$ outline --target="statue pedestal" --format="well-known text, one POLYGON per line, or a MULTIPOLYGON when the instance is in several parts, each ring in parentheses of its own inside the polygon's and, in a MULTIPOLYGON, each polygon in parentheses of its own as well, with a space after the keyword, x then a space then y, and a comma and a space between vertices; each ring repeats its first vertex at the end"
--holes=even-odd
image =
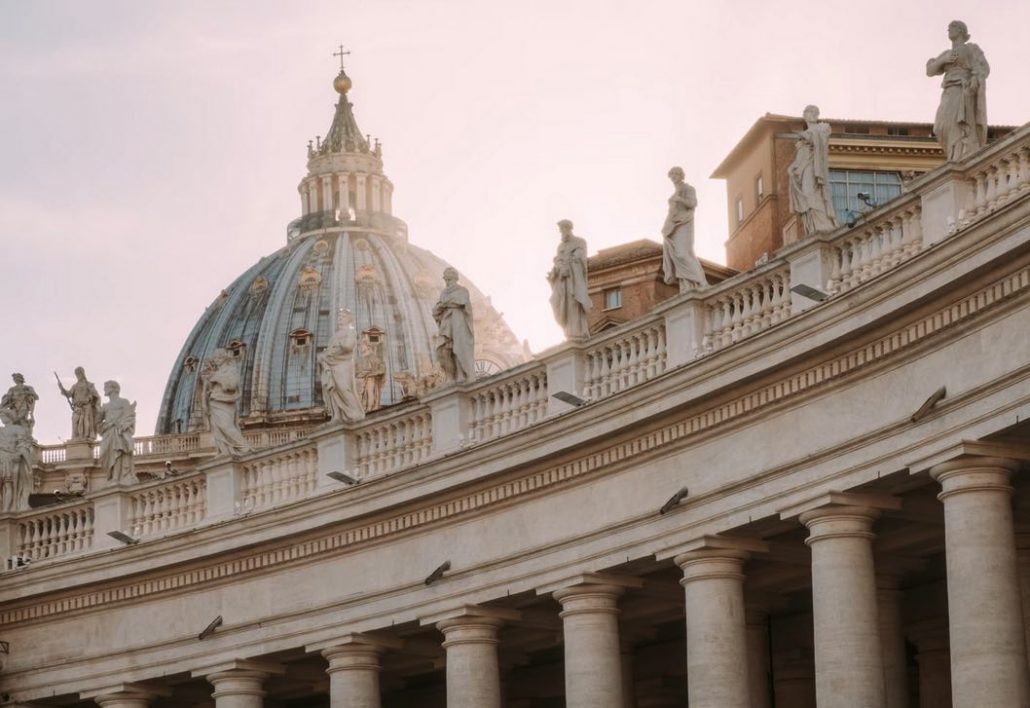
POLYGON ((73 440, 66 443, 66 461, 78 461, 93 460, 93 452, 94 442, 87 440, 73 440))

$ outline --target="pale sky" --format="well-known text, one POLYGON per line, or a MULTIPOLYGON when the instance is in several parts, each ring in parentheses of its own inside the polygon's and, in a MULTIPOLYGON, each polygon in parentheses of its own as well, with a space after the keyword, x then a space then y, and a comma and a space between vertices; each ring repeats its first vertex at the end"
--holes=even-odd
POLYGON ((767 112, 798 115, 807 103, 818 104, 824 117, 932 122, 941 79, 925 77, 925 61, 949 47, 945 30, 950 19, 964 19, 992 66, 987 92, 990 123, 1020 125, 1029 120, 1030 1, 826 0, 819 2, 603 0, 335 0, 331 2, 0 0, 0 242, 2 249, 0 392, 10 385, 9 372, 21 371, 38 391, 36 438, 51 444, 70 435, 70 415, 50 371, 68 381, 79 364, 96 384, 114 378, 139 406, 138 435, 151 435, 168 373, 193 324, 220 291, 255 261, 284 245, 286 224, 300 213, 297 183, 305 173, 306 142, 328 129, 335 101, 336 46, 342 42, 354 52, 346 59, 359 126, 383 142, 385 170, 395 185, 394 214, 408 223, 411 241, 446 259, 490 296, 516 334, 538 351, 561 340, 548 306, 545 277, 559 236, 554 222, 569 217, 592 251, 643 237, 657 239, 671 188, 665 172, 678 163, 698 190, 698 255, 721 262, 727 233, 724 183, 707 177, 757 118, 767 112))

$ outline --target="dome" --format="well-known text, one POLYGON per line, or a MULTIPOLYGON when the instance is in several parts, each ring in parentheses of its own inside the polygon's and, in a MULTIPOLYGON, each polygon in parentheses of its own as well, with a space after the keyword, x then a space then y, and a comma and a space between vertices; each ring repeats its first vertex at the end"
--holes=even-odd
MULTIPOLYGON (((437 327, 431 311, 443 287, 442 272, 449 264, 431 253, 408 242, 406 224, 391 214, 393 185, 382 172, 381 148, 377 140, 373 148, 359 131, 346 95, 342 93, 327 137, 308 147, 308 173, 299 186, 303 214, 289 225, 287 246, 260 260, 223 290, 205 311, 187 339, 172 370, 164 394, 156 432, 162 434, 200 430, 204 427, 200 393, 200 375, 203 363, 219 348, 228 348, 238 358, 243 382, 239 411, 243 427, 325 421, 317 355, 327 346, 341 308, 352 311, 364 354, 371 352, 383 374, 379 400, 365 405, 369 410, 397 403, 412 395, 419 380, 435 375, 434 342, 437 327)), ((469 289, 473 306, 477 370, 486 375, 515 365, 527 359, 524 349, 486 297, 464 277, 461 282, 469 289)))

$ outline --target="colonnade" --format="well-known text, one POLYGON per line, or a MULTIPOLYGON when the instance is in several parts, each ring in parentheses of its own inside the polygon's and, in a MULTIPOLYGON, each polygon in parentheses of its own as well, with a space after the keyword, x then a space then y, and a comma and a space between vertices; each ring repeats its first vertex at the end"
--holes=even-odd
POLYGON ((304 179, 299 187, 303 215, 338 209, 344 215, 352 208, 359 212, 368 211, 392 214, 392 183, 383 175, 374 173, 354 172, 338 172, 340 173, 312 175, 304 179))
MULTIPOLYGON (((1019 465, 1008 459, 967 456, 932 467, 931 475, 942 486, 938 496, 944 508, 949 622, 913 628, 919 649, 920 693, 929 704, 966 708, 1030 708, 1030 682, 1009 478, 1019 465), (930 678, 951 674, 951 687, 930 678)), ((811 557, 815 692, 817 708, 904 708, 908 702, 899 590, 890 568, 879 567, 873 553, 874 528, 881 514, 901 508, 898 498, 868 494, 830 493, 781 511, 781 518, 796 519, 807 528, 811 557)), ((749 558, 768 552, 768 544, 756 539, 720 535, 701 537, 663 550, 658 558, 672 558, 682 572, 686 626, 687 691, 690 708, 765 708, 770 704, 766 669, 770 660, 764 612, 745 603, 745 566, 749 558)), ((566 708, 632 708, 626 689, 627 671, 618 620, 620 596, 642 584, 639 578, 595 573, 538 589, 558 601, 564 642, 565 700, 566 708)), ((422 622, 438 629, 445 654, 447 708, 503 708, 498 646, 500 629, 521 619, 516 610, 467 605, 422 622)), ((402 647, 400 639, 377 634, 349 634, 307 649, 320 652, 327 661, 332 708, 380 708, 379 676, 382 653, 402 647)), ((262 705, 263 683, 283 668, 251 661, 238 661, 193 672, 209 681, 216 708, 257 708, 262 705)), ((159 694, 155 689, 125 684, 87 696, 104 708, 145 708, 159 694)))

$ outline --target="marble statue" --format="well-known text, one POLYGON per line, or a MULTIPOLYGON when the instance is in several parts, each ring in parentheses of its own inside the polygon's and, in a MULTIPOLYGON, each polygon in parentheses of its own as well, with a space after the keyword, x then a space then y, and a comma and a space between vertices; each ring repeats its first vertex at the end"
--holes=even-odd
POLYGON ((0 430, 0 512, 10 512, 29 508, 28 500, 34 485, 32 466, 33 456, 33 441, 27 427, 23 424, 17 422, 10 408, 0 408, 0 422, 4 423, 0 430))
POLYGON ((553 263, 553 266, 547 277, 552 289, 550 301, 557 322, 564 330, 568 339, 581 338, 589 336, 588 313, 591 308, 591 302, 587 287, 587 249, 585 239, 575 236, 573 232, 573 223, 567 219, 558 222, 561 238, 553 263))
POLYGON ((469 291, 458 283, 458 272, 452 267, 448 267, 442 272, 445 285, 433 310, 433 316, 438 325, 438 334, 439 338, 436 350, 437 361, 449 380, 458 383, 474 380, 474 349, 473 318, 469 291))
POLYGON ((987 128, 985 86, 990 68, 982 50, 976 45, 968 42, 970 37, 966 24, 956 20, 948 25, 948 36, 952 43, 952 48, 929 60, 926 67, 927 76, 943 75, 941 100, 935 117, 934 132, 944 151, 946 159, 950 161, 962 160, 985 145, 987 140, 987 128))
POLYGON ((39 398, 33 387, 25 384, 24 375, 15 372, 12 376, 14 384, 0 399, 0 407, 11 411, 12 424, 26 428, 31 437, 35 421, 34 416, 35 405, 39 398))
POLYGON ((357 376, 362 382, 360 396, 363 409, 367 412, 376 411, 380 406, 386 371, 385 363, 380 352, 380 345, 367 339, 362 339, 359 345, 359 352, 357 376))
POLYGON ((327 412, 333 422, 353 422, 361 420, 365 417, 365 412, 356 389, 355 364, 355 349, 357 345, 357 336, 354 325, 353 315, 347 310, 341 310, 338 316, 336 328, 326 348, 317 358, 321 367, 322 394, 327 412))
POLYGON ((828 123, 818 121, 819 111, 817 106, 809 105, 803 111, 806 128, 798 133, 794 159, 788 169, 790 206, 793 213, 798 215, 806 235, 831 232, 838 227, 830 190, 829 175, 829 141, 831 128, 828 123))
POLYGON ((681 167, 672 167, 667 174, 675 186, 675 191, 668 201, 669 207, 667 217, 662 229, 663 239, 663 266, 664 282, 670 285, 678 283, 681 293, 693 289, 707 286, 707 280, 700 263, 694 253, 694 211, 697 205, 695 188, 685 182, 685 174, 681 167))
POLYGON ((101 399, 93 383, 86 379, 84 370, 82 366, 74 368, 76 383, 72 385, 70 389, 66 389, 55 372, 61 394, 68 400, 72 410, 72 440, 95 440, 98 430, 97 420, 100 408, 101 399))
POLYGON ((228 349, 220 348, 208 359, 201 375, 203 409, 218 454, 227 455, 235 457, 248 452, 250 448, 239 427, 237 406, 241 393, 241 376, 236 360, 228 349))
POLYGON ((134 483, 138 481, 134 468, 134 436, 136 420, 136 403, 120 397, 120 386, 117 382, 110 380, 104 383, 104 394, 110 399, 101 406, 97 422, 101 436, 100 451, 100 463, 107 475, 108 480, 115 483, 134 483))

